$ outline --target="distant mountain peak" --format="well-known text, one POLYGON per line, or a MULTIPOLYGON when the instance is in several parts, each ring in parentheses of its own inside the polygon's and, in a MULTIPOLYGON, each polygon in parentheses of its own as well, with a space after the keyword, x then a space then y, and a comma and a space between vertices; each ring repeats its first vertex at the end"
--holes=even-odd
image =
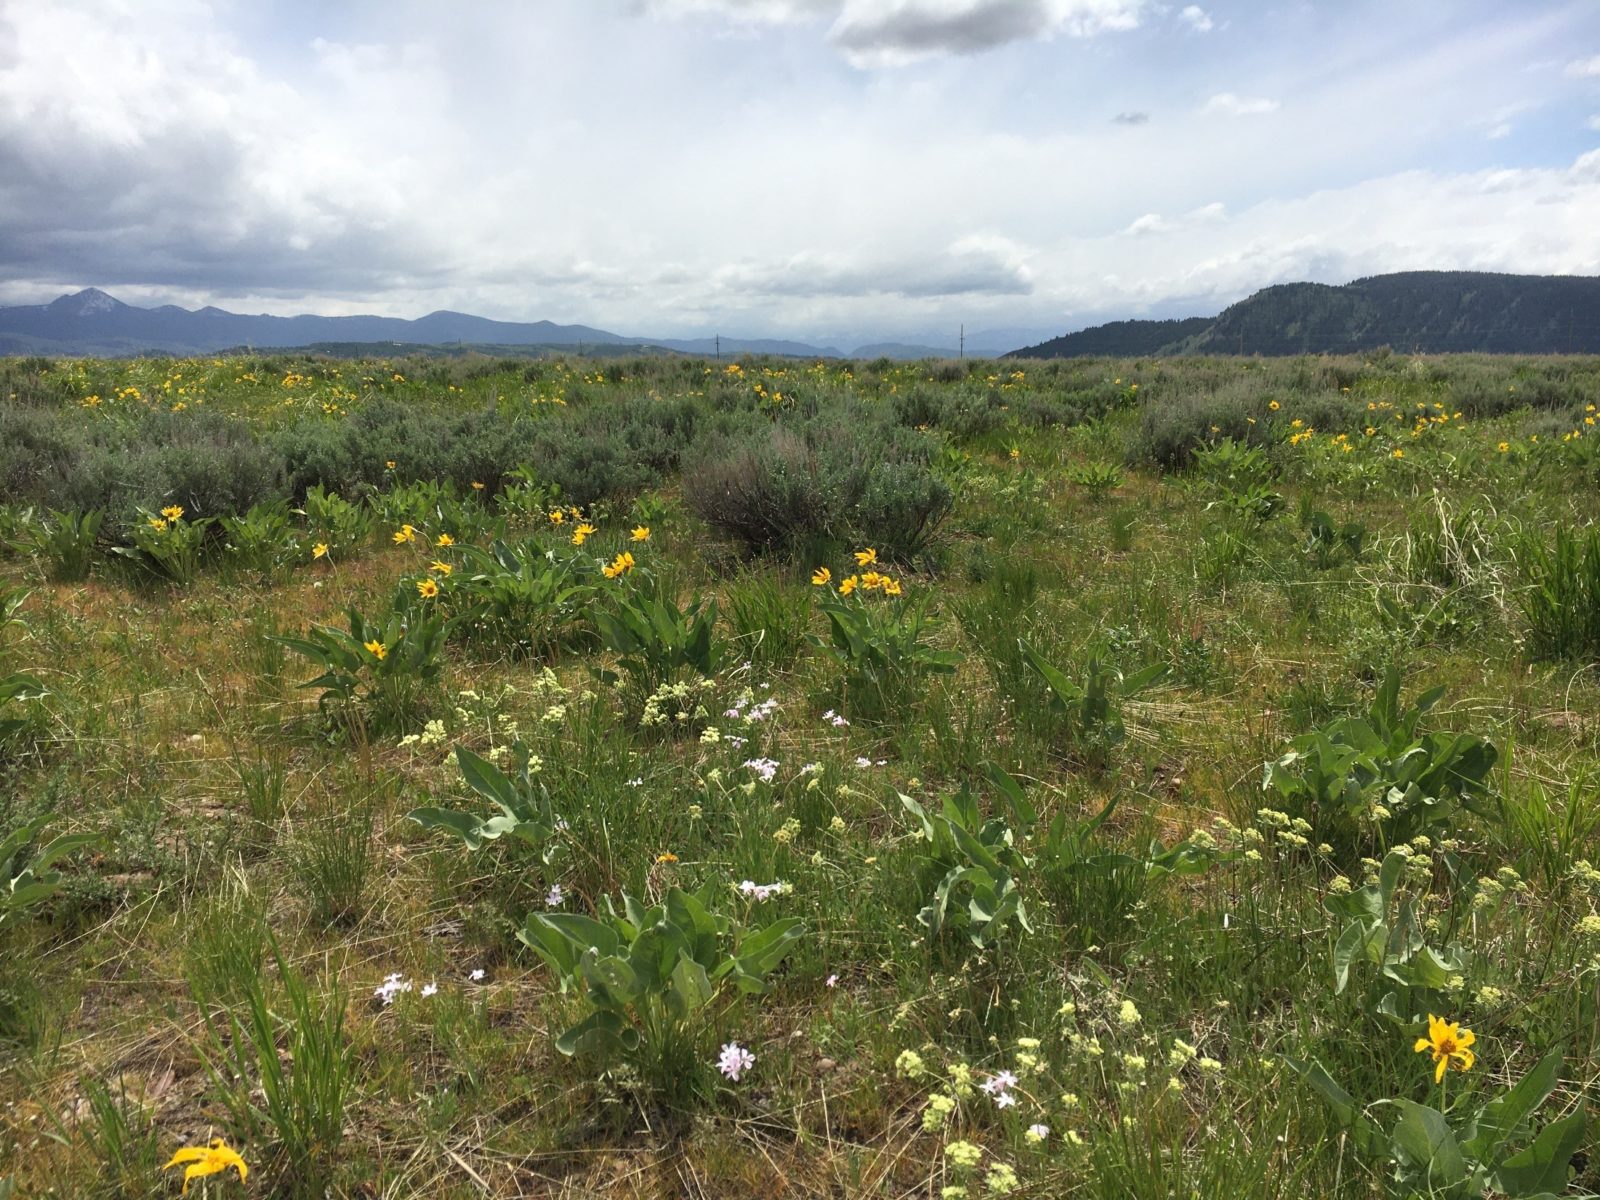
POLYGON ((113 297, 97 288, 89 287, 73 294, 61 296, 46 307, 54 315, 84 317, 113 312, 127 307, 113 297))

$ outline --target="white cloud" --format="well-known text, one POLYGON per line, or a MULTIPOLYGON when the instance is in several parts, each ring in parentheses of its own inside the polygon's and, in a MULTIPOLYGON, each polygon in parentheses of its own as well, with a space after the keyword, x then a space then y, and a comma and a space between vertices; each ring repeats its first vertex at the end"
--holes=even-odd
POLYGON ((1600 132, 1600 113, 1590 115, 1586 122, 1586 127, 1593 131, 1600 132))
POLYGON ((681 17, 714 14, 747 23, 786 23, 822 19, 832 21, 826 39, 856 65, 866 67, 897 66, 933 56, 975 54, 1014 42, 1044 39, 1059 35, 1082 38, 1136 29, 1150 0, 644 0, 645 10, 657 16, 681 17))
POLYGON ((1600 54, 1590 58, 1571 61, 1566 67, 1565 72, 1569 77, 1600 77, 1600 54))
POLYGON ((1205 114, 1219 114, 1233 116, 1258 115, 1272 113, 1280 107, 1280 102, 1274 99, 1258 97, 1243 97, 1230 92, 1225 92, 1212 95, 1200 110, 1205 114))
POLYGON ((1197 5, 1192 4, 1183 8, 1179 14, 1179 19, 1188 25, 1194 30, 1201 33, 1210 32, 1214 27, 1214 21, 1212 17, 1197 5))

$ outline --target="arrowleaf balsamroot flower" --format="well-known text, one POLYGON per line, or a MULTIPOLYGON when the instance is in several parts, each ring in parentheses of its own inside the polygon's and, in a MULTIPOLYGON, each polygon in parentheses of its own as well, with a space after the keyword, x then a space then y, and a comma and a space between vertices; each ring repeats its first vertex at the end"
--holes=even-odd
POLYGON ((317 542, 312 549, 312 555, 314 559, 319 559, 325 557, 329 552, 329 547, 327 543, 323 542, 317 542))
POLYGON ((178 1149, 163 1169, 186 1164, 181 1194, 186 1194, 191 1180, 221 1173, 233 1167, 238 1173, 241 1184, 247 1180, 248 1166, 237 1152, 227 1146, 223 1138, 215 1138, 205 1147, 186 1147, 178 1149))
POLYGON ((447 533, 440 533, 435 542, 436 546, 442 548, 453 546, 455 544, 452 536, 447 533))
POLYGON ((364 643, 364 648, 373 654, 380 662, 385 658, 387 652, 387 648, 381 641, 375 640, 364 643))
POLYGON ((1469 1029, 1461 1029, 1459 1022, 1449 1022, 1430 1013, 1428 1017, 1428 1036, 1416 1039, 1414 1051, 1419 1053, 1431 1050, 1436 1064, 1435 1083, 1441 1083, 1453 1059, 1457 1070, 1464 1072, 1472 1068, 1476 1056, 1470 1048, 1475 1042, 1475 1034, 1469 1029))
POLYGON ((651 536, 651 531, 650 527, 643 525, 638 525, 631 532, 631 540, 635 542, 644 542, 649 540, 651 536))
POLYGON ((161 509, 161 515, 171 521, 176 521, 182 518, 185 511, 181 506, 175 505, 171 505, 161 509))
POLYGON ((858 565, 863 567, 877 564, 878 559, 875 548, 869 547, 867 549, 855 552, 854 556, 858 565))
POLYGON ((811 577, 811 583, 815 586, 825 586, 831 582, 832 577, 829 568, 825 566, 820 566, 814 571, 811 577))
POLYGON ((416 582, 416 587, 420 596, 425 599, 436 598, 439 592, 438 582, 431 578, 424 578, 416 582))
POLYGON ((392 535, 392 540, 396 545, 414 543, 416 530, 411 524, 404 524, 401 528, 392 535))
POLYGON ((597 528, 586 522, 575 527, 571 540, 574 545, 581 546, 588 537, 598 532, 597 528))

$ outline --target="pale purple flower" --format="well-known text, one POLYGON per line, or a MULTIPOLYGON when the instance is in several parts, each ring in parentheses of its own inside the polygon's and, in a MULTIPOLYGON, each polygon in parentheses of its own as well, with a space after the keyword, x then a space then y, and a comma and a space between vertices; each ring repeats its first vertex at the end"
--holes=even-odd
POLYGON ((1003 1093, 1017 1084, 1018 1080, 1017 1076, 1009 1070, 1002 1070, 997 1074, 993 1075, 981 1085, 983 1091, 992 1095, 1003 1093))
POLYGON ((759 902, 763 902, 775 895, 780 895, 786 890, 786 886, 781 880, 770 884, 757 884, 748 879, 741 882, 739 886, 740 892, 759 902))
POLYGON ((469 974, 469 980, 473 982, 480 982, 484 980, 486 976, 485 970, 481 968, 475 968, 469 974))
POLYGON ((1036 1142, 1041 1142, 1045 1140, 1049 1137, 1050 1131, 1049 1127, 1041 1123, 1037 1123, 1029 1126, 1026 1132, 1027 1136, 1032 1140, 1036 1142))
POLYGON ((831 989, 836 987, 840 977, 836 974, 830 974, 825 981, 825 986, 831 989))
POLYGON ((743 766, 756 772, 763 782, 771 783, 780 764, 776 761, 769 758, 756 758, 744 762, 743 766))
POLYGON ((405 979, 401 973, 395 973, 385 977, 383 983, 373 991, 374 996, 382 1000, 385 1006, 391 1005, 397 995, 411 991, 413 984, 405 979))
POLYGON ((644 781, 641 776, 628 780, 625 785, 631 788, 636 788, 642 786, 644 781))
POLYGON ((733 1041, 722 1046, 717 1065, 720 1072, 731 1081, 738 1081, 742 1073, 751 1069, 755 1061, 755 1055, 733 1041))
POLYGON ((860 769, 868 769, 872 767, 873 763, 871 759, 863 756, 858 756, 855 760, 855 766, 860 769))
POLYGON ((822 719, 835 727, 847 727, 850 723, 847 718, 840 714, 836 714, 835 711, 830 709, 822 715, 822 719))
POLYGON ((547 907, 555 908, 560 906, 563 901, 563 891, 561 885, 558 883, 552 886, 547 893, 546 900, 547 907))
POLYGON ((996 1107, 1000 1109, 1006 1109, 1016 1104, 1016 1099, 1015 1094, 1008 1091, 1002 1091, 994 1096, 996 1107))
POLYGON ((427 998, 432 996, 438 993, 438 986, 435 981, 423 986, 420 990, 420 997, 427 998))

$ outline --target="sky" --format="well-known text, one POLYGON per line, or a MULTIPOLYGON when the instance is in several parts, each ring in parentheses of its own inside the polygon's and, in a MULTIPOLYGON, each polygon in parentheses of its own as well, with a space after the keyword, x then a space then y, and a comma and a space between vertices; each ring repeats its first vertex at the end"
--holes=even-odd
POLYGON ((418 315, 444 307, 502 319, 582 323, 633 336, 774 336, 846 345, 878 340, 953 341, 958 327, 1023 343, 1112 318, 1207 315, 1268 284, 1430 268, 1600 275, 1600 5, 1591 0, 1324 0, 1317 2, 1094 0, 267 0, 0 0, 0 304, 38 303, 92 285, 134 304, 216 305, 240 312, 418 315))

